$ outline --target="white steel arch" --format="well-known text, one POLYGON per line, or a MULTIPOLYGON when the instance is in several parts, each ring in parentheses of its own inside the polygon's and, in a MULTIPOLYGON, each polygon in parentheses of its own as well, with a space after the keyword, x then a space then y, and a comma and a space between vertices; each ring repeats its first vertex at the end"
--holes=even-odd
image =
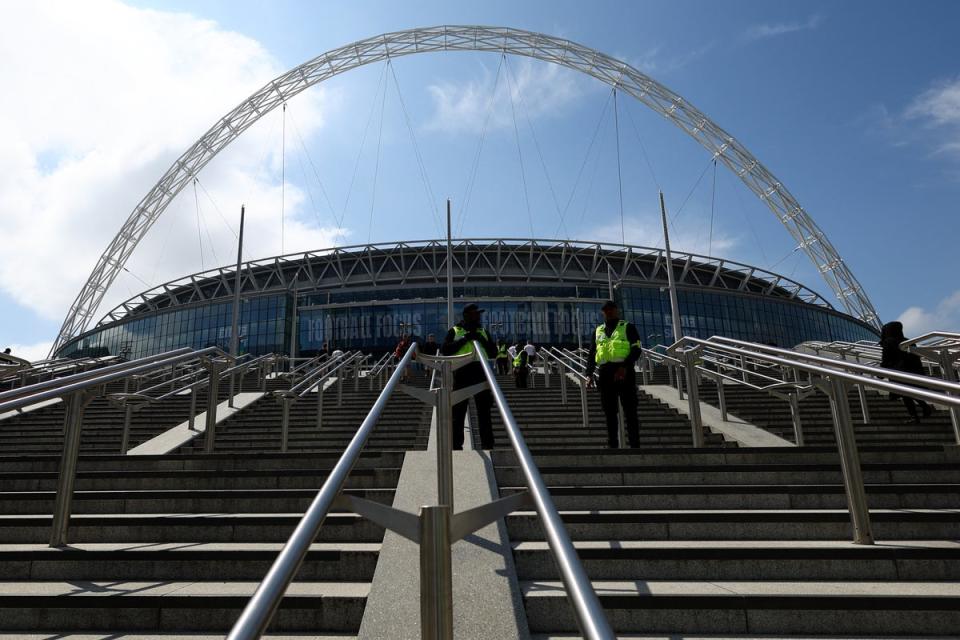
POLYGON ((355 68, 391 58, 421 53, 457 50, 495 52, 530 57, 580 71, 625 92, 674 123, 713 154, 763 200, 803 249, 850 314, 878 328, 880 319, 862 287, 823 232, 776 177, 739 142, 675 92, 622 61, 568 40, 519 29, 477 26, 441 26, 386 33, 331 50, 275 78, 220 119, 199 140, 184 152, 141 200, 101 256, 91 274, 71 306, 52 349, 51 354, 88 327, 105 294, 135 248, 172 200, 206 164, 256 121, 292 97, 311 86, 355 68))

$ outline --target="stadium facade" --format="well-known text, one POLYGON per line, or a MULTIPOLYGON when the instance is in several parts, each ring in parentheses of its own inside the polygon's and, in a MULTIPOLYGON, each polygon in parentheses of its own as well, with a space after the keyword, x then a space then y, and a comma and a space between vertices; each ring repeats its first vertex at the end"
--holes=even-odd
MULTIPOLYGON (((377 352, 392 348, 403 331, 422 337, 434 332, 440 340, 450 324, 446 311, 446 242, 437 240, 363 245, 281 256, 245 263, 241 269, 240 343, 242 352, 311 355, 327 343, 330 347, 377 352)), ((542 344, 574 345, 588 341, 600 317, 599 305, 613 293, 628 320, 636 323, 646 344, 673 342, 665 256, 661 249, 625 245, 555 240, 475 239, 454 241, 454 292, 456 313, 467 302, 479 302, 487 311, 485 322, 496 336, 542 344)), ((806 340, 848 340, 876 339, 873 327, 840 311, 814 291, 786 277, 743 263, 674 251, 672 258, 684 334, 701 337, 720 335, 788 347, 806 340)), ((235 270, 224 267, 188 276, 151 289, 115 307, 92 329, 60 347, 59 355, 117 354, 136 358, 179 347, 229 346, 235 270)))

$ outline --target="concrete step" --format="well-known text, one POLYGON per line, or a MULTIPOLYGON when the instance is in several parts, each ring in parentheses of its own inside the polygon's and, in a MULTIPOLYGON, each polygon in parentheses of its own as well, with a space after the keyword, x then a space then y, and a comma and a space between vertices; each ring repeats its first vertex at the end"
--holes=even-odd
MULTIPOLYGON (((252 514, 246 513, 223 514, 219 513, 199 514, 161 513, 162 514, 76 515, 71 516, 69 539, 71 543, 94 543, 98 542, 125 543, 137 542, 150 544, 163 543, 245 542, 286 542, 295 527, 302 517, 301 513, 252 514)), ((327 516, 317 538, 317 542, 382 542, 384 529, 353 513, 332 513, 327 516)), ((44 543, 49 539, 52 517, 48 515, 0 515, 0 544, 44 543)))
MULTIPOLYGON (((589 509, 619 510, 692 509, 843 509, 848 505, 844 485, 838 484, 772 485, 747 484, 741 485, 652 485, 584 486, 550 486, 550 493, 558 509, 572 510, 589 509)), ((878 509, 919 508, 952 508, 960 506, 960 484, 867 484, 866 488, 869 507, 878 509)), ((526 486, 518 487, 501 487, 501 493, 506 494, 526 490, 526 486)))
MULTIPOLYGON (((0 582, 0 628, 4 631, 29 631, 69 629, 73 631, 89 630, 102 632, 112 630, 185 632, 206 631, 227 632, 257 587, 259 582, 143 581, 58 581, 0 582)), ((275 631, 356 631, 359 627, 370 585, 365 582, 293 582, 288 591, 269 628, 275 631)))
MULTIPOLYGON (((960 584, 953 582, 782 582, 724 581, 710 582, 688 581, 593 581, 609 621, 616 631, 654 633, 769 634, 784 636, 795 634, 867 634, 876 637, 907 634, 948 635, 960 628, 960 584)), ((530 630, 534 632, 570 631, 576 627, 561 583, 552 581, 521 582, 530 630)))
MULTIPOLYGON (((560 515, 573 541, 618 539, 677 540, 840 540, 851 538, 850 518, 847 509, 783 510, 752 509, 748 510, 621 510, 560 511, 560 515)), ((960 509, 924 509, 894 510, 872 509, 870 513, 875 539, 880 540, 954 540, 960 528, 960 509)), ((517 511, 506 518, 507 528, 512 541, 542 540, 542 527, 535 512, 517 511)))
MULTIPOLYGON (((856 545, 847 540, 801 541, 749 541, 735 540, 663 542, 644 540, 575 541, 577 553, 591 578, 597 580, 626 580, 641 576, 646 580, 764 580, 771 581, 848 580, 893 581, 932 580, 943 581, 960 579, 960 541, 918 540, 884 541, 874 545, 856 545)), ((555 563, 544 540, 512 543, 519 577, 525 580, 559 580, 555 563)))
MULTIPOLYGON (((157 513, 173 511, 184 513, 251 513, 304 512, 317 494, 317 489, 219 489, 213 490, 183 489, 179 490, 131 490, 75 491, 72 512, 76 514, 120 514, 157 513)), ((30 491, 26 492, 0 492, 0 514, 46 514, 52 512, 56 493, 52 491, 30 491)), ((383 504, 392 505, 395 492, 393 488, 345 489, 345 494, 368 499, 383 504)))
MULTIPOLYGON (((78 580, 95 581, 183 581, 192 580, 259 581, 264 577, 284 545, 277 543, 217 543, 185 544, 175 543, 144 545, 137 543, 98 543, 94 544, 75 544, 61 549, 39 544, 0 545, 0 573, 5 580, 22 581, 78 580)), ((297 575, 297 580, 358 581, 371 581, 380 548, 380 543, 313 543, 297 575)))

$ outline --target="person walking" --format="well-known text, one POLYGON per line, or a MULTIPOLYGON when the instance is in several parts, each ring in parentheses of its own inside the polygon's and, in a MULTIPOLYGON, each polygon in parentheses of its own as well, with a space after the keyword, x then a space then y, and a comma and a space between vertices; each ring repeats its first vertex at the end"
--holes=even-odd
POLYGON ((520 389, 524 389, 528 388, 529 365, 529 357, 526 350, 520 349, 517 353, 512 362, 516 388, 520 389))
MULTIPOLYGON (((445 356, 462 355, 474 353, 474 341, 478 341, 485 352, 483 356, 489 359, 494 357, 497 351, 496 345, 481 324, 481 315, 484 310, 472 303, 463 307, 462 320, 448 330, 441 348, 441 354, 445 356)), ((473 396, 476 408, 481 447, 488 450, 493 448, 494 439, 491 421, 491 410, 493 399, 490 389, 484 389, 473 396)), ((453 391, 458 390, 486 381, 482 363, 474 361, 459 368, 453 374, 454 380, 453 391)), ((454 450, 462 450, 464 441, 464 429, 465 419, 469 404, 469 399, 465 399, 452 407, 452 440, 454 450)))
POLYGON ((425 355, 434 356, 438 354, 440 347, 435 338, 435 334, 430 333, 423 344, 418 347, 419 352, 425 355))
POLYGON ((605 319, 596 329, 586 366, 587 388, 594 387, 593 372, 598 370, 598 382, 608 435, 608 447, 615 448, 622 446, 619 435, 618 405, 622 406, 630 445, 633 449, 639 446, 639 423, 637 411, 638 403, 634 364, 642 354, 639 333, 633 324, 620 319, 618 306, 615 301, 607 300, 601 308, 605 319))
MULTIPOLYGON (((410 334, 404 332, 395 348, 393 355, 398 363, 406 353, 412 342, 410 334)), ((411 373, 412 363, 404 369, 401 375, 401 382, 408 382, 411 377, 411 373)))
MULTIPOLYGON (((882 349, 881 367, 917 375, 926 375, 921 358, 916 354, 900 350, 900 344, 906 340, 901 322, 894 321, 884 324, 881 328, 881 338, 879 342, 882 349)), ((912 424, 920 424, 920 418, 917 411, 917 404, 919 404, 924 418, 932 414, 932 407, 924 401, 905 396, 899 396, 903 403, 910 417, 907 423, 912 424)), ((891 394, 892 401, 898 398, 895 394, 891 394)))
POLYGON ((498 374, 503 375, 508 375, 510 368, 510 360, 506 343, 501 338, 497 343, 496 365, 498 374))

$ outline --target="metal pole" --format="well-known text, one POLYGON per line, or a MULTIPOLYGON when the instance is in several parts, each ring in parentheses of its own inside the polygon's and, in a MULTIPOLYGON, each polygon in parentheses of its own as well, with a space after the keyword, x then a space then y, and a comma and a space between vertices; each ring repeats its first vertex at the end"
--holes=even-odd
POLYGON ((830 400, 843 477, 853 529, 855 544, 873 544, 873 538, 868 507, 859 457, 850 411, 846 383, 840 378, 834 377, 829 380, 830 386, 830 400))
POLYGON ((696 361, 696 353, 692 350, 684 352, 686 374, 688 405, 689 418, 691 424, 693 445, 696 449, 704 446, 704 438, 699 399, 697 377, 695 361, 696 361))
POLYGON ((717 376, 716 380, 719 404, 722 420, 727 421, 728 419, 727 407, 724 388, 723 380, 721 377, 717 376))
POLYGON ((806 445, 803 431, 800 411, 799 406, 799 399, 796 393, 790 393, 788 397, 795 437, 795 442, 798 447, 806 445))
POLYGON ((582 422, 582 426, 585 430, 589 428, 588 403, 586 383, 584 379, 579 386, 580 387, 582 422))
POLYGON ((440 370, 441 385, 437 393, 437 435, 438 503, 447 506, 452 510, 454 506, 452 460, 453 416, 452 394, 454 381, 453 376, 452 363, 448 361, 442 361, 440 370))
POLYGON ((338 374, 336 379, 337 389, 337 406, 341 407, 343 402, 343 398, 344 376, 345 370, 342 369, 338 374))
POLYGON ((281 397, 282 413, 281 430, 281 452, 286 453, 288 449, 289 429, 289 421, 290 405, 294 402, 292 398, 284 396, 285 397, 281 397))
POLYGON ((83 413, 90 396, 84 392, 74 392, 66 401, 66 410, 64 434, 64 446, 60 463, 51 534, 49 546, 58 547, 67 544, 67 538, 80 445, 83 413))
POLYGON ((448 197, 447 202, 446 220, 447 222, 447 254, 446 258, 447 266, 446 274, 447 284, 447 326, 453 326, 454 318, 453 295, 453 261, 451 221, 451 202, 448 197))
POLYGON ((239 320, 241 277, 241 271, 245 210, 245 206, 241 205, 240 225, 239 230, 237 259, 235 275, 234 292, 232 312, 232 323, 230 349, 230 355, 235 358, 237 357, 239 348, 239 320))
POLYGON ((561 402, 563 406, 566 406, 568 401, 567 396, 567 375, 565 371, 563 365, 558 367, 560 390, 561 388, 561 402))
POLYGON ((194 384, 190 390, 190 404, 188 424, 188 429, 192 431, 195 429, 196 403, 198 392, 198 384, 194 384))
POLYGON ((871 418, 866 391, 864 386, 861 384, 856 386, 858 393, 861 409, 864 424, 868 424, 871 422, 871 418))
POLYGON ((665 249, 668 281, 668 285, 671 307, 672 323, 674 335, 674 342, 679 341, 683 336, 681 327, 679 307, 676 286, 674 278, 672 257, 669 238, 667 218, 665 208, 664 196, 661 190, 659 194, 665 249))
MULTIPOLYGON (((939 354, 939 363, 941 371, 941 376, 946 382, 957 383, 957 377, 953 365, 953 358, 947 349, 942 349, 939 354)), ((957 444, 960 445, 960 408, 952 405, 949 410, 957 444)))
POLYGON ((222 367, 219 363, 211 362, 208 367, 209 369, 209 377, 207 407, 205 425, 205 438, 204 451, 207 453, 212 453, 214 449, 216 422, 216 417, 218 404, 219 386, 219 375, 222 367))
POLYGON ((124 412, 124 420, 121 444, 120 453, 125 454, 128 447, 132 414, 132 409, 130 405, 126 404, 124 412))
POLYGON ((317 404, 316 427, 319 432, 322 426, 323 402, 323 393, 325 385, 325 381, 321 381, 317 388, 317 404))
POLYGON ((291 325, 290 352, 290 366, 293 367, 297 354, 297 350, 299 334, 298 319, 298 284, 295 280, 294 284, 293 293, 292 322, 291 325))
POLYGON ((442 504, 434 506, 422 506, 420 513, 420 578, 421 636, 422 640, 453 640, 451 546, 449 532, 451 507, 442 504))

